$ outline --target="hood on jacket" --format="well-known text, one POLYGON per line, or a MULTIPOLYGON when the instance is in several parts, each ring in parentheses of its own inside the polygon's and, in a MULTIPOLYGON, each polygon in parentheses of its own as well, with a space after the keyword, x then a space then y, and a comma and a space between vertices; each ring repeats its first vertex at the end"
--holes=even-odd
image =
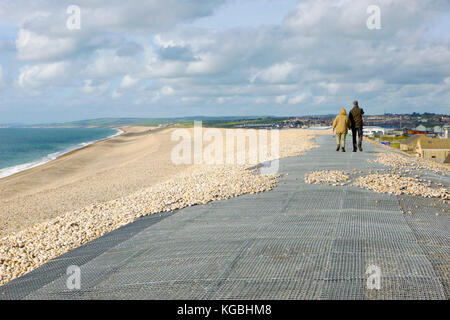
POLYGON ((340 111, 340 115, 346 115, 346 111, 345 108, 342 108, 340 111))

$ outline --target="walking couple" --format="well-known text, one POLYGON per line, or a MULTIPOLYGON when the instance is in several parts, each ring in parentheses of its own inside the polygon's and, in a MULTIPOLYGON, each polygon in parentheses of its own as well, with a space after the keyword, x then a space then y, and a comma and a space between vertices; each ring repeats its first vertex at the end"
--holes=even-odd
POLYGON ((357 152, 357 146, 361 152, 362 150, 363 122, 362 116, 364 113, 363 109, 358 107, 358 101, 354 101, 352 110, 350 112, 349 116, 346 115, 346 110, 342 108, 339 115, 334 119, 332 126, 333 132, 336 131, 337 147, 336 151, 342 150, 342 152, 345 152, 345 140, 349 128, 352 132, 353 144, 353 152, 357 152))

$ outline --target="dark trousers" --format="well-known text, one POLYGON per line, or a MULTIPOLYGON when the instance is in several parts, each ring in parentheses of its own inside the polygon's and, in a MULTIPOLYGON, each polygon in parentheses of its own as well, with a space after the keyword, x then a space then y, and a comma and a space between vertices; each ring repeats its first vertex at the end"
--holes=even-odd
POLYGON ((363 128, 361 127, 352 127, 352 131, 353 147, 355 150, 357 147, 357 146, 361 147, 362 146, 363 132, 363 128), (357 135, 358 137, 358 144, 357 143, 357 135))

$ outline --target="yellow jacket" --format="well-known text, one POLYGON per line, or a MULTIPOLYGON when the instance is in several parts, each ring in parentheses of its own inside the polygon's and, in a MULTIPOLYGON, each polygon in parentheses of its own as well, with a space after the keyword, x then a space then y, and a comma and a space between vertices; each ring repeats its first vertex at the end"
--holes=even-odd
POLYGON ((346 109, 342 108, 339 115, 334 119, 332 126, 333 130, 336 129, 337 134, 342 133, 340 134, 344 133, 346 134, 348 133, 348 129, 351 128, 351 123, 349 118, 346 114, 346 109))

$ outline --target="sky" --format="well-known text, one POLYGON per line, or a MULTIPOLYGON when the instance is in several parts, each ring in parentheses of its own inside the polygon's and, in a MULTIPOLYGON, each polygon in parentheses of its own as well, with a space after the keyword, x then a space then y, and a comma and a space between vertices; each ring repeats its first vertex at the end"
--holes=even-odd
POLYGON ((353 100, 358 100, 368 114, 425 112, 450 113, 450 1, 446 0, 148 0, 138 1, 106 0, 0 0, 0 123, 48 123, 107 117, 151 117, 268 115, 287 116, 338 113, 341 107, 349 108, 353 100), (373 6, 379 9, 379 16, 374 15, 373 6))

